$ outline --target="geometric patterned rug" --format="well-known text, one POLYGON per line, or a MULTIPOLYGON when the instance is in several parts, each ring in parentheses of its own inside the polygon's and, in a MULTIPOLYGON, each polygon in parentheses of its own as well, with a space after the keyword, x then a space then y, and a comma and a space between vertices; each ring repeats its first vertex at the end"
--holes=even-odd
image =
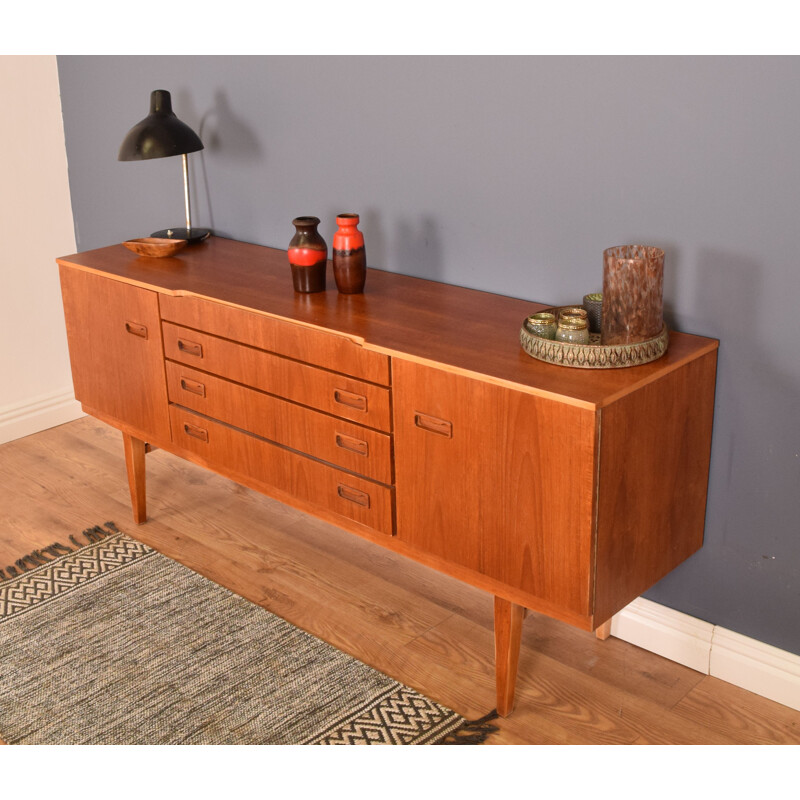
POLYGON ((83 531, 88 545, 71 536, 72 547, 59 544, 31 554, 0 573, 0 738, 10 744, 480 744, 496 727, 489 723, 496 713, 472 722, 185 567, 107 524, 83 531))

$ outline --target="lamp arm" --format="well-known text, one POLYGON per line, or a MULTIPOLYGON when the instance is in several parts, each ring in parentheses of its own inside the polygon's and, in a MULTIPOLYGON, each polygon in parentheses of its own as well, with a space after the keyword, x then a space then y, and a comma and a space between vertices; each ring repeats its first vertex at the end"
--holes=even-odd
POLYGON ((182 156, 183 174, 184 182, 185 206, 186 222, 187 235, 191 236, 191 225, 190 202, 189 182, 188 161, 188 156, 184 153, 182 156))

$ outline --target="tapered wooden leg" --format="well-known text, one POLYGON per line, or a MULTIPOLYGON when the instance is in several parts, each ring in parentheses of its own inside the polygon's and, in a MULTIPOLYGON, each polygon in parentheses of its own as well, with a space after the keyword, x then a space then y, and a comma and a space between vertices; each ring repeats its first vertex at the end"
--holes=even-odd
POLYGON ((596 629, 596 637, 600 640, 605 640, 610 637, 611 633, 611 618, 601 625, 596 629))
POLYGON ((145 462, 146 446, 144 442, 123 432, 123 438, 126 466, 134 521, 138 524, 146 523, 146 477, 145 462))
POLYGON ((520 646, 522 623, 527 611, 524 607, 495 595, 494 605, 495 655, 497 698, 497 711, 500 716, 508 716, 513 708, 520 646))

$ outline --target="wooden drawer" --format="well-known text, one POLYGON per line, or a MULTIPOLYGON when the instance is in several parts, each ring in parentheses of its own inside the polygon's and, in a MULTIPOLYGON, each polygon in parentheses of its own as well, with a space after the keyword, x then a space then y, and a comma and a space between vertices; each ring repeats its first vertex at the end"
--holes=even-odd
POLYGON ((361 344, 346 336, 266 315, 191 296, 160 295, 160 307, 162 319, 268 351, 386 386, 390 383, 389 360, 386 355, 364 349, 361 344))
POLYGON ((392 484, 391 436, 331 416, 191 368, 183 364, 167 361, 166 367, 169 398, 173 402, 285 446, 383 483, 392 484))
POLYGON ((285 358, 251 347, 163 322, 164 351, 167 358, 229 379, 277 396, 383 431, 391 431, 389 389, 285 358))
POLYGON ((396 358, 393 362, 397 538, 422 551, 469 568, 539 599, 539 606, 574 617, 591 615, 593 566, 593 507, 595 492, 596 412, 396 358))
POLYGON ((251 435, 171 405, 170 414, 174 444, 198 455, 204 464, 246 484, 251 480, 302 501, 313 504, 343 517, 363 524, 388 535, 392 534, 392 489, 336 469, 251 435))
POLYGON ((88 411, 118 420, 147 436, 168 441, 170 428, 167 410, 167 393, 163 370, 162 340, 156 293, 61 264, 60 269, 62 293, 75 396, 88 411))

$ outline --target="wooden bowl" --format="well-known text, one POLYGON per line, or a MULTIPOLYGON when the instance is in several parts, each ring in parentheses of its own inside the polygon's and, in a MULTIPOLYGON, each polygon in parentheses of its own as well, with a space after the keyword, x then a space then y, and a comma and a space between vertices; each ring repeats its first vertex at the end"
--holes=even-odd
POLYGON ((177 252, 185 247, 188 243, 186 239, 175 239, 148 237, 143 238, 128 240, 122 243, 126 248, 141 256, 156 257, 165 257, 173 255, 177 252))

